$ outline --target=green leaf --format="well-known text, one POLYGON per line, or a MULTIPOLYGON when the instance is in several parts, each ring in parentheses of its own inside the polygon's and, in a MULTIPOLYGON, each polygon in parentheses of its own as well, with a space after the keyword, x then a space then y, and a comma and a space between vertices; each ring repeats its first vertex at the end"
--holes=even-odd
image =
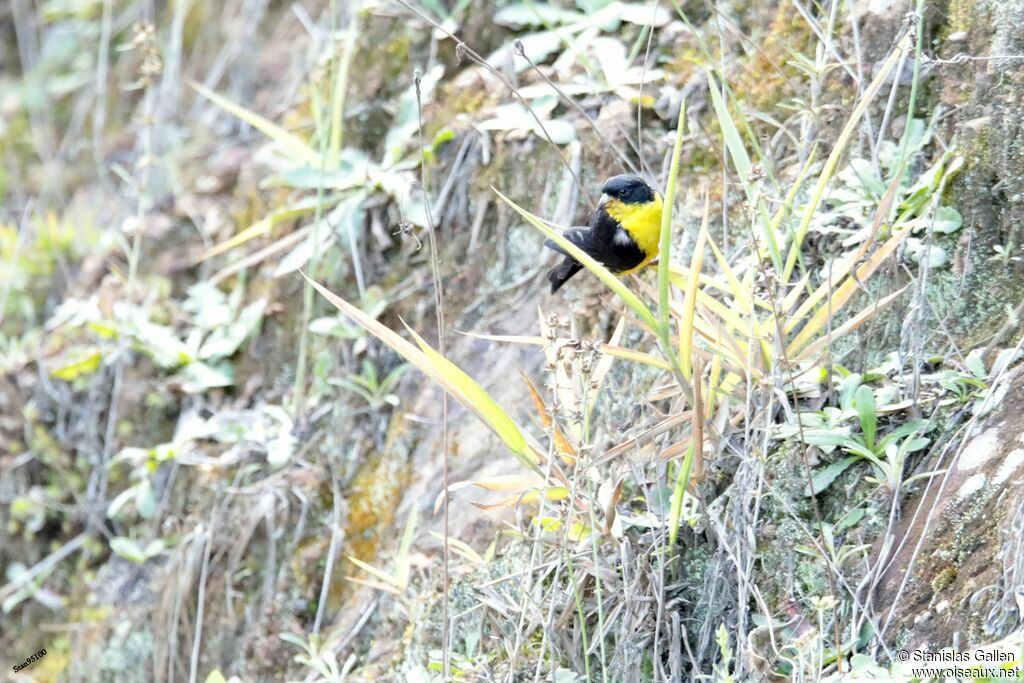
POLYGON ((668 522, 669 526, 669 547, 674 547, 678 537, 679 527, 681 522, 683 503, 690 478, 692 466, 695 456, 695 449, 691 441, 683 461, 679 466, 678 474, 671 497, 668 522))
POLYGON ((855 400, 855 406, 858 414, 861 427, 868 449, 874 450, 877 424, 877 416, 875 406, 875 397, 874 392, 869 386, 863 385, 857 389, 855 400))
POLYGON ((923 430, 925 426, 924 420, 920 419, 916 419, 903 424, 897 427, 883 437, 878 444, 878 450, 882 451, 890 444, 894 443, 899 440, 923 430))
POLYGON ((91 351, 81 351, 71 354, 67 363, 60 367, 50 371, 51 377, 69 382, 81 377, 94 373, 99 368, 102 358, 102 354, 97 350, 91 351))
POLYGON ((985 380, 988 374, 985 368, 984 355, 980 348, 969 353, 965 360, 965 366, 977 380, 985 380))
POLYGON ((834 462, 829 465, 814 472, 812 479, 810 488, 806 490, 804 495, 808 497, 819 494, 826 489, 844 472, 852 465, 860 459, 858 456, 847 456, 834 462))
POLYGON ((201 346, 198 354, 201 359, 206 360, 229 357, 234 354, 245 341, 254 333, 261 323, 267 303, 266 299, 261 298, 244 308, 239 314, 237 320, 226 326, 215 329, 201 346))
POLYGON ((661 332, 667 335, 669 328, 669 272, 671 245, 671 225, 676 193, 682 142, 686 125, 686 104, 684 99, 681 106, 677 122, 677 128, 671 163, 663 201, 662 220, 660 231, 658 280, 659 298, 659 319, 661 332))
POLYGON ((149 559, 163 550, 163 543, 159 541, 153 541, 144 549, 132 539, 125 537, 114 537, 108 542, 113 553, 136 564, 141 564, 145 562, 149 559))
POLYGON ((851 528, 857 524, 866 514, 866 509, 862 507, 859 507, 845 514, 835 525, 833 530, 835 534, 839 534, 849 528, 851 528))
POLYGON ((961 229, 963 222, 963 218, 955 208, 947 206, 941 206, 936 209, 933 225, 935 231, 941 233, 951 233, 961 229))
POLYGON ((213 366, 201 361, 195 361, 186 365, 178 374, 182 390, 190 394, 200 394, 210 389, 230 386, 234 384, 232 368, 225 364, 213 366))
POLYGON ((178 339, 171 328, 153 323, 147 320, 138 318, 128 323, 130 337, 134 339, 140 350, 150 356, 157 365, 164 369, 171 369, 188 363, 192 358, 188 347, 178 339))
POLYGON ((141 519, 151 519, 155 516, 157 508, 157 499, 152 484, 148 478, 142 480, 135 491, 135 503, 141 519))
POLYGON ((839 407, 845 411, 853 410, 853 398, 857 393, 857 389, 860 388, 860 375, 856 373, 852 373, 844 377, 839 386, 839 407))
POLYGON ((838 446, 847 447, 852 441, 847 428, 839 429, 812 429, 803 431, 803 440, 806 444, 818 446, 838 446))
POLYGON ((126 489, 117 495, 109 504, 107 510, 107 517, 112 519, 116 518, 121 509, 130 501, 136 497, 137 485, 126 489))

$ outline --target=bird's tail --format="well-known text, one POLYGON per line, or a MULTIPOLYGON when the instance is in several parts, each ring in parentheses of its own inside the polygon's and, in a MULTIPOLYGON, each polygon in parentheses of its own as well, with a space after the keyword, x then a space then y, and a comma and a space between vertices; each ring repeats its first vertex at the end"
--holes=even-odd
POLYGON ((561 263, 550 270, 547 275, 548 279, 551 284, 551 294, 556 293, 569 279, 584 267, 572 257, 568 256, 561 263))

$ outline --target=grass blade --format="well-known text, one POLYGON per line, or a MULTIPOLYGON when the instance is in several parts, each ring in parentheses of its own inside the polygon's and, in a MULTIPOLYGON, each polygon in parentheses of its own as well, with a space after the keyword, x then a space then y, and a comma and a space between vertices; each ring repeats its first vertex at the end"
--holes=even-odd
POLYGON ((795 360, 797 362, 814 359, 819 352, 832 342, 855 330, 884 310, 903 294, 909 286, 908 285, 870 305, 839 327, 833 330, 830 336, 823 337, 807 346, 795 360))
POLYGON ((196 263, 201 263, 247 242, 270 232, 277 223, 295 218, 316 211, 316 202, 311 199, 297 202, 288 206, 273 211, 261 219, 222 242, 212 247, 206 251, 197 259, 196 263))
POLYGON ((658 272, 659 304, 659 318, 660 328, 664 334, 668 335, 670 313, 669 306, 669 274, 671 243, 671 225, 676 192, 681 153, 681 149, 686 120, 686 103, 684 98, 680 106, 673 152, 663 203, 660 239, 658 272))
POLYGON ((704 250, 707 238, 707 230, 709 222, 710 205, 708 196, 705 192, 705 200, 704 213, 701 229, 692 255, 690 273, 685 294, 683 309, 683 315, 679 322, 679 357, 682 371, 687 380, 692 379, 694 362, 692 355, 695 313, 698 293, 699 275, 702 268, 704 250))
POLYGON ((375 336, 421 371, 440 385, 488 426, 523 464, 533 470, 539 472, 536 452, 528 445, 522 432, 515 423, 484 389, 459 368, 434 350, 414 332, 410 329, 419 347, 407 341, 395 332, 328 290, 302 273, 311 286, 340 311, 375 336))
POLYGON ((670 501, 670 509, 668 521, 669 527, 669 548, 674 547, 677 541, 682 512, 683 502, 686 490, 689 485, 691 471, 695 456, 696 450, 691 440, 684 459, 679 468, 677 477, 670 501))
POLYGON ((752 174, 753 166, 741 136, 719 90, 715 77, 708 75, 709 91, 714 109, 721 128, 724 139, 750 204, 756 208, 757 221, 766 241, 772 262, 777 270, 781 269, 782 261, 775 234, 762 197, 758 193, 754 184, 746 179, 752 174))
POLYGON ((300 138, 261 116, 239 105, 198 83, 188 79, 188 84, 200 94, 231 114, 249 124, 279 144, 296 160, 312 166, 319 166, 321 160, 320 156, 313 148, 300 138))
MULTIPOLYGON (((861 265, 852 276, 836 289, 826 304, 822 305, 788 346, 787 353, 790 358, 794 357, 825 327, 830 316, 834 316, 848 301, 859 288, 859 282, 865 282, 911 231, 909 226, 892 236, 861 265)), ((793 317, 799 321, 805 313, 803 304, 793 317)), ((813 295, 812 299, 822 289, 827 292, 829 283, 825 282, 813 295)))

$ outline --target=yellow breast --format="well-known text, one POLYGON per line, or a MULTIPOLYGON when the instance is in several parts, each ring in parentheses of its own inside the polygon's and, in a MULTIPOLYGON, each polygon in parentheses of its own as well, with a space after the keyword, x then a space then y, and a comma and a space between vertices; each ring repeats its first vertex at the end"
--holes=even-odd
POLYGON ((645 256, 643 262, 629 272, 645 266, 659 253, 663 202, 660 194, 656 192, 654 200, 645 204, 628 204, 615 200, 608 201, 605 207, 606 211, 628 232, 645 256))

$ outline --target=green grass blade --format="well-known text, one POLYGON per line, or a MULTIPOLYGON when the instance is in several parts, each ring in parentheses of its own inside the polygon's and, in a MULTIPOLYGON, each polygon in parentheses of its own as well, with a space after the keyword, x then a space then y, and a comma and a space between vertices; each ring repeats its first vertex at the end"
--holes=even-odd
POLYGON ((867 385, 861 385, 858 389, 856 394, 855 401, 859 419, 867 448, 874 451, 877 424, 877 420, 874 391, 867 385))
POLYGON ((754 168, 742 138, 739 133, 732 116, 719 90, 718 85, 713 76, 709 76, 709 91, 714 109, 722 131, 723 137, 751 207, 756 207, 756 218, 765 239, 771 260, 777 271, 782 269, 782 260, 772 223, 763 199, 752 182, 747 180, 754 168))
POLYGON ((682 143, 686 121, 686 103, 684 98, 680 108, 672 159, 664 196, 660 237, 658 278, 659 298, 659 321, 662 334, 668 335, 670 314, 669 307, 669 273, 671 242, 671 226, 679 169, 682 143))
POLYGON ((668 522, 669 526, 669 548, 674 547, 677 541, 682 512, 684 496, 689 483, 691 471, 695 455, 695 447, 691 441, 679 470, 670 501, 670 509, 668 522))
POLYGON ((338 70, 331 101, 331 122, 329 146, 329 158, 333 167, 338 165, 343 142, 344 124, 343 118, 350 71, 358 34, 361 8, 357 6, 352 9, 345 37, 344 52, 338 63, 338 70))
POLYGON ((403 589, 407 587, 410 574, 410 569, 409 554, 417 522, 417 509, 415 504, 412 504, 397 554, 395 558, 395 576, 399 586, 403 589))

